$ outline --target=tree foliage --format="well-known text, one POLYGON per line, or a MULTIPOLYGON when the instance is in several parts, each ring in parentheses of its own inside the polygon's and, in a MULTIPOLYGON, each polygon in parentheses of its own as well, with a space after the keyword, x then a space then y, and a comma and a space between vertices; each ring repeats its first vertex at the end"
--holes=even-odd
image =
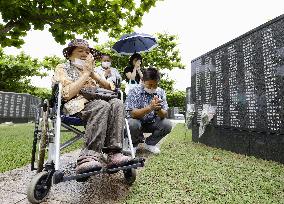
POLYGON ((16 91, 21 90, 21 92, 26 92, 29 88, 30 90, 30 77, 33 76, 44 76, 44 74, 40 73, 39 69, 41 66, 40 62, 36 59, 32 59, 31 57, 23 53, 23 52, 16 56, 10 55, 6 55, 4 54, 2 49, 1 48, 0 55, 0 90, 5 91, 12 91, 12 92, 16 91))
POLYGON ((49 89, 45 88, 34 87, 32 87, 26 92, 34 96, 36 96, 42 99, 47 99, 51 98, 52 93, 50 92, 53 92, 49 89))
POLYGON ((181 58, 179 49, 177 47, 177 42, 178 38, 176 35, 172 35, 167 33, 157 33, 158 46, 151 51, 152 52, 143 53, 143 63, 145 67, 149 67, 150 65, 157 68, 162 69, 167 69, 172 70, 173 68, 177 68, 184 69, 185 65, 181 63, 181 58))
POLYGON ((31 77, 36 76, 45 77, 46 73, 42 71, 44 69, 49 70, 53 69, 58 64, 63 62, 64 60, 55 56, 46 57, 41 61, 32 58, 28 55, 24 54, 23 52, 16 56, 3 54, 3 48, 0 48, 0 91, 23 93, 27 93, 44 98, 48 97, 50 94, 50 90, 36 87, 31 84, 31 77))
MULTIPOLYGON (((143 58, 143 67, 148 68, 146 67, 152 66, 160 70, 167 69, 171 70, 175 68, 179 68, 184 69, 185 65, 181 63, 180 51, 177 47, 177 36, 164 33, 157 33, 156 35, 158 46, 150 52, 141 54, 143 58)), ((101 52, 110 54, 112 57, 112 66, 117 68, 121 74, 125 68, 129 64, 129 60, 130 56, 120 55, 115 54, 111 49, 115 42, 114 40, 110 40, 104 44, 96 46, 96 49, 100 50, 101 52)))
POLYGON ((62 63, 66 62, 66 59, 61 58, 54 55, 55 56, 48 56, 44 57, 43 61, 41 63, 42 67, 43 67, 48 70, 54 70, 57 65, 62 63))
POLYGON ((163 75, 162 73, 163 76, 160 81, 159 83, 159 87, 160 87, 165 90, 166 93, 170 93, 174 91, 174 86, 173 88, 175 81, 171 79, 169 79, 167 75, 163 75))
POLYGON ((80 34, 85 38, 97 41, 97 37, 100 31, 106 32, 112 37, 131 31, 133 27, 142 25, 141 21, 144 13, 149 11, 151 7, 155 6, 156 2, 162 0, 142 0, 138 2, 135 0, 39 0, 31 0, 27 1, 23 0, 2 0, 0 3, 0 12, 2 17, 3 23, 0 23, 0 43, 2 47, 11 46, 20 47, 24 42, 22 37, 26 35, 28 31, 32 29, 37 30, 41 30, 48 28, 57 42, 64 44, 67 39, 73 39, 76 34, 80 34))

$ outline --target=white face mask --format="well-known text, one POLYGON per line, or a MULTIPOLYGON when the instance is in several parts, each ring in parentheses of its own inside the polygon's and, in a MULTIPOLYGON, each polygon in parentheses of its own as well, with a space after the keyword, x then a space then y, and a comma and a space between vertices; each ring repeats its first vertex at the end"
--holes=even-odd
POLYGON ((111 62, 102 62, 102 67, 105 68, 110 68, 111 64, 111 62))
POLYGON ((86 62, 84 61, 86 60, 80 60, 82 59, 75 58, 73 64, 79 68, 83 69, 84 66, 86 62))
POLYGON ((151 89, 144 87, 144 89, 147 93, 152 94, 156 93, 156 89, 151 89))

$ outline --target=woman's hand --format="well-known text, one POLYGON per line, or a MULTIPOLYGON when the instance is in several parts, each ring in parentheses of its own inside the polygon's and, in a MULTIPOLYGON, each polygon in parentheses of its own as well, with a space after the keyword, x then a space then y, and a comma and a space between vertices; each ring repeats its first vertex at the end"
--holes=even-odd
POLYGON ((137 60, 134 66, 134 67, 138 72, 140 70, 141 62, 141 60, 137 60))
POLYGON ((83 70, 83 74, 90 75, 93 73, 94 57, 93 58, 92 54, 89 54, 86 59, 85 61, 85 65, 83 70))

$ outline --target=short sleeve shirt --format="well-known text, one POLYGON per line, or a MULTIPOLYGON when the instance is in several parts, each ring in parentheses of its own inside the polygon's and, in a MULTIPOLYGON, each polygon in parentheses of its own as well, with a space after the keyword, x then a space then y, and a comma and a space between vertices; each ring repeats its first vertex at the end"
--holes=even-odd
MULTIPOLYGON (((131 114, 130 114, 133 109, 139 109, 147 107, 150 103, 154 96, 154 94, 150 94, 145 91, 143 85, 142 86, 141 84, 136 86, 132 89, 129 92, 126 99, 125 104, 126 117, 131 119, 131 114)), ((163 110, 168 110, 168 106, 166 98, 166 95, 164 90, 160 88, 157 88, 157 90, 156 94, 159 98, 163 100, 162 107, 163 110)), ((141 120, 142 123, 149 123, 154 122, 157 116, 154 112, 155 111, 152 111, 144 116, 141 120)))

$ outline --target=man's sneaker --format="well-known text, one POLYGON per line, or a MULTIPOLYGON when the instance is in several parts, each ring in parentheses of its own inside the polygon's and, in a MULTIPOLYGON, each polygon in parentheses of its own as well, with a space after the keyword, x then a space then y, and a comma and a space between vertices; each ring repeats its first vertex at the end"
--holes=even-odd
POLYGON ((153 153, 154 154, 159 154, 160 152, 160 150, 158 146, 154 145, 149 145, 145 144, 145 149, 153 153))

